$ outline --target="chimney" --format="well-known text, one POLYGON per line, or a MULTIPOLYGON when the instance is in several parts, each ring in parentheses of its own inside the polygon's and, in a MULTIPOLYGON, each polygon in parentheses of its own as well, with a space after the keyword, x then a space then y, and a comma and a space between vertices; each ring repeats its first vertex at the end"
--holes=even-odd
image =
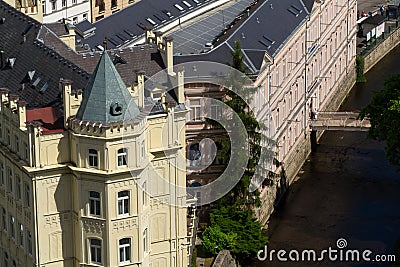
POLYGON ((82 92, 80 91, 72 92, 71 86, 72 82, 72 81, 64 79, 60 79, 60 88, 62 92, 63 96, 64 112, 64 126, 67 130, 68 125, 68 121, 69 117, 76 115, 82 100, 82 92))
POLYGON ((177 77, 177 90, 176 94, 178 99, 178 103, 181 104, 185 103, 184 88, 184 70, 183 68, 179 68, 176 75, 177 77))
POLYGON ((33 167, 37 167, 41 166, 40 157, 40 151, 39 147, 41 131, 41 123, 37 121, 32 121, 26 123, 28 130, 28 135, 30 147, 29 152, 29 166, 33 167))
POLYGON ((12 94, 9 96, 10 108, 12 111, 16 111, 17 109, 17 102, 19 99, 18 95, 14 94, 12 94))
POLYGON ((17 102, 18 111, 18 115, 19 127, 21 130, 25 130, 26 128, 26 102, 21 100, 17 102))
POLYGON ((154 43, 154 34, 152 30, 152 27, 146 27, 145 30, 145 43, 148 44, 154 43))
POLYGON ((167 69, 167 73, 172 76, 173 74, 174 76, 173 67, 173 38, 169 36, 168 37, 164 37, 165 43, 164 57, 164 61, 166 65, 167 69))
POLYGON ((133 97, 135 100, 135 101, 139 108, 143 108, 144 106, 144 85, 145 81, 144 77, 145 73, 144 71, 138 71, 136 74, 137 78, 137 82, 136 83, 133 87, 133 97))
POLYGON ((76 47, 75 44, 76 38, 75 27, 69 20, 65 19, 63 21, 64 25, 65 23, 65 28, 67 32, 67 33, 60 36, 59 37, 62 41, 68 45, 69 47, 75 51, 76 47))
POLYGON ((10 89, 4 88, 0 88, 1 102, 2 105, 4 105, 8 104, 9 100, 8 96, 9 90, 10 89))
POLYGON ((162 41, 162 34, 164 34, 160 31, 156 31, 158 32, 154 32, 155 37, 156 41, 157 48, 160 49, 161 49, 163 44, 162 41))

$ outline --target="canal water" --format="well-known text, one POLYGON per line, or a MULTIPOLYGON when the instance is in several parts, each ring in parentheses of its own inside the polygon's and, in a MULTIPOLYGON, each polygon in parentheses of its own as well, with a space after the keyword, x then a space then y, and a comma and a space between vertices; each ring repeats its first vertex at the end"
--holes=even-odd
MULTIPOLYGON (((385 160, 384 143, 365 138, 367 133, 361 132, 326 131, 319 142, 316 152, 311 155, 303 167, 299 175, 300 179, 291 187, 272 218, 268 235, 270 240, 267 251, 283 249, 287 251, 294 250, 314 249, 320 251, 329 247, 337 250, 337 242, 338 238, 344 238, 347 243, 346 249, 371 250, 374 254, 394 254, 396 240, 400 238, 400 173, 385 160)), ((359 110, 369 102, 373 91, 382 88, 384 79, 400 72, 400 46, 382 60, 366 75, 367 83, 354 86, 341 110, 346 111, 359 110)), ((363 262, 331 262, 327 261, 315 263, 305 262, 272 262, 255 260, 252 266, 393 266, 393 263, 363 262)))

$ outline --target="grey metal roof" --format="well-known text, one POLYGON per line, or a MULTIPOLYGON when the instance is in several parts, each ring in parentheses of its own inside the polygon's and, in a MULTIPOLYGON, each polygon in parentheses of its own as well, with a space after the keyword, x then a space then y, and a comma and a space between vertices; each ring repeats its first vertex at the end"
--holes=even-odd
MULTIPOLYGON (((260 69, 266 53, 273 57, 277 54, 290 37, 305 20, 313 8, 314 0, 265 0, 256 11, 249 16, 245 21, 239 21, 240 25, 235 25, 235 29, 233 33, 227 33, 227 40, 215 49, 208 53, 197 55, 175 55, 174 60, 181 63, 192 61, 214 61, 221 62, 222 55, 227 56, 226 48, 233 49, 235 41, 239 41, 245 56, 245 62, 253 73, 257 73, 260 69)), ((225 58, 225 61, 230 61, 230 58, 225 58)))
POLYGON ((234 41, 239 40, 243 50, 251 49, 252 50, 262 50, 273 56, 278 52, 281 46, 296 29, 308 15, 308 11, 301 0, 270 0, 264 2, 228 39, 228 43, 233 47, 234 41))
POLYGON ((108 123, 126 120, 132 120, 138 116, 140 112, 138 107, 134 102, 123 81, 107 53, 103 53, 83 93, 83 97, 82 102, 76 116, 79 120, 94 122, 108 123))
MULTIPOLYGON (((138 36, 144 34, 144 27, 154 27, 169 23, 174 20, 179 20, 177 19, 198 8, 215 1, 216 0, 197 0, 199 4, 192 0, 187 0, 185 1, 191 5, 191 8, 182 3, 182 0, 142 0, 105 18, 95 22, 93 25, 96 29, 96 33, 81 41, 87 44, 92 48, 94 48, 98 45, 103 45, 104 36, 108 39, 107 48, 113 48, 118 47, 138 36), (173 5, 178 4, 184 10, 181 12, 173 5), (154 26, 146 18, 149 18, 158 25, 154 26), (170 12, 170 16, 166 15, 166 11, 170 12), (157 17, 161 18, 164 22, 160 21, 157 17)), ((79 23, 78 28, 82 26, 79 23)))

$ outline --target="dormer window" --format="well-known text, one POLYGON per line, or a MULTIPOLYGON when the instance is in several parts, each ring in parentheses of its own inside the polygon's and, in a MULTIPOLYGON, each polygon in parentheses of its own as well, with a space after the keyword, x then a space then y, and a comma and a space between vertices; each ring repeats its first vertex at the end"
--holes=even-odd
POLYGON ((7 67, 12 68, 13 68, 14 64, 15 64, 16 58, 8 58, 7 61, 7 67))
POLYGON ((118 103, 113 103, 110 107, 110 113, 113 117, 114 116, 122 115, 122 105, 118 103))
POLYGON ((94 149, 89 149, 89 155, 88 159, 89 167, 96 168, 98 167, 98 151, 94 149))
POLYGON ((122 148, 118 150, 117 154, 118 166, 127 166, 127 150, 126 148, 122 148))

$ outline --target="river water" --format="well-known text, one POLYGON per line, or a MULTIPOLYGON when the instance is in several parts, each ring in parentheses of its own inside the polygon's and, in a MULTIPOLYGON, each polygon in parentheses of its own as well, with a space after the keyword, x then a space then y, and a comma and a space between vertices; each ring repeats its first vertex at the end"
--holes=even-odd
MULTIPOLYGON (((361 251, 368 249, 373 252, 371 258, 378 254, 394 254, 396 241, 400 236, 400 173, 385 160, 384 143, 365 138, 367 133, 359 132, 330 131, 325 133, 320 140, 316 152, 311 155, 303 167, 299 175, 300 179, 293 184, 273 216, 270 222, 268 251, 283 249, 287 250, 296 249, 300 251, 304 249, 313 249, 320 251, 329 247, 337 249, 336 241, 340 238, 344 238, 347 242, 347 249, 357 249, 361 251)), ((400 73, 400 46, 382 60, 371 70, 366 75, 367 83, 354 86, 347 100, 341 109, 344 111, 359 110, 368 103, 374 90, 378 90, 382 87, 384 78, 400 73)), ((379 263, 327 261, 323 262, 272 262, 255 260, 252 266, 392 266, 393 263, 379 263)))

